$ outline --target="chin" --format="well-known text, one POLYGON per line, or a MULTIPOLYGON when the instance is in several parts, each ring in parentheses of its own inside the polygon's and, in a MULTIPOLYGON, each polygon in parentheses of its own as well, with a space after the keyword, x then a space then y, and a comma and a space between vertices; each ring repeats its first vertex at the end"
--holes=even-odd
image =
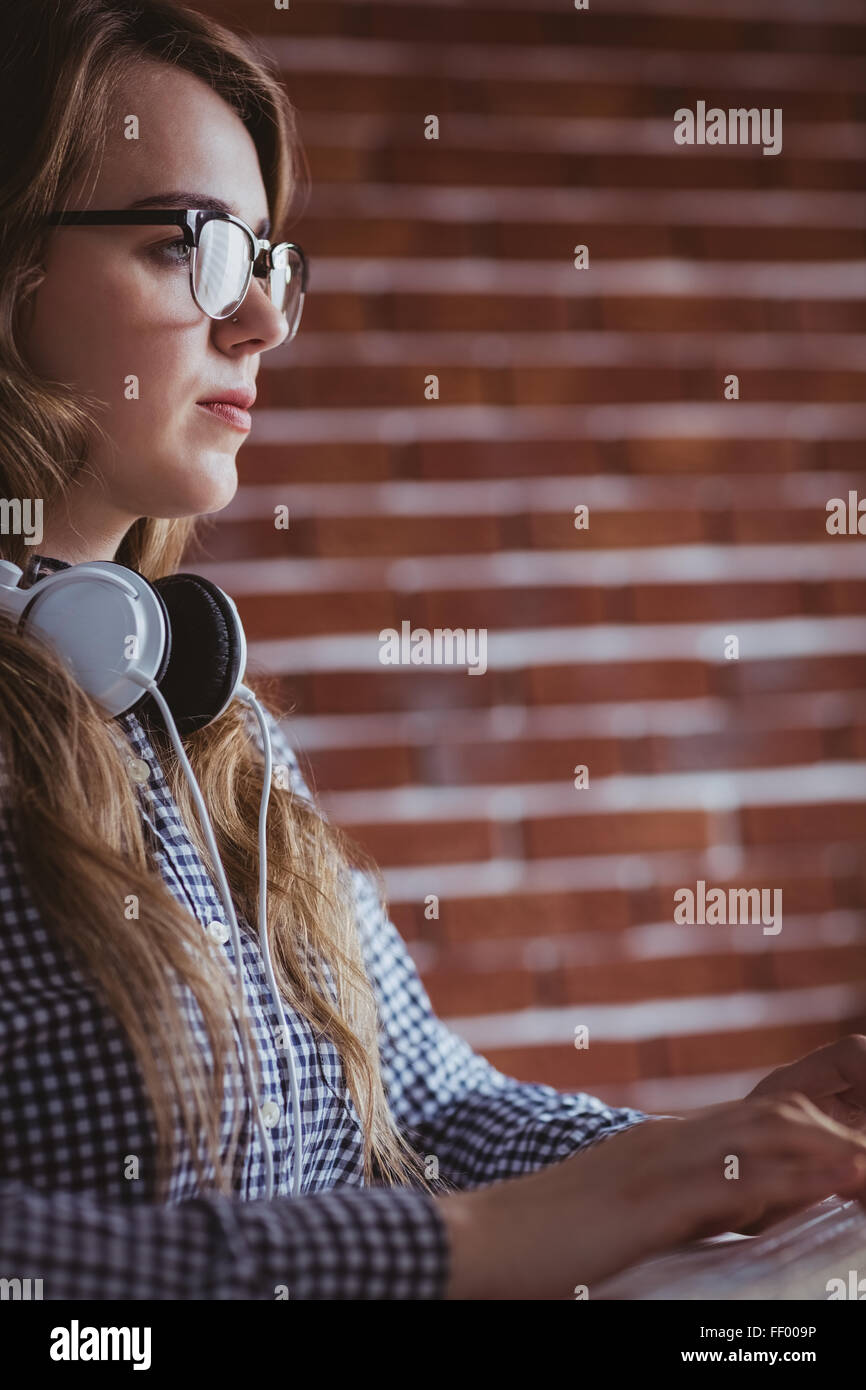
POLYGON ((197 509, 198 514, 204 515, 219 512, 229 505, 236 495, 238 484, 237 471, 233 468, 230 483, 228 479, 221 488, 212 488, 206 498, 202 499, 197 509))
POLYGON ((193 473, 166 478, 164 486, 158 487, 152 506, 147 514, 154 516, 173 517, 204 515, 221 511, 234 499, 238 485, 238 477, 234 457, 230 455, 221 455, 215 460, 209 459, 193 473))

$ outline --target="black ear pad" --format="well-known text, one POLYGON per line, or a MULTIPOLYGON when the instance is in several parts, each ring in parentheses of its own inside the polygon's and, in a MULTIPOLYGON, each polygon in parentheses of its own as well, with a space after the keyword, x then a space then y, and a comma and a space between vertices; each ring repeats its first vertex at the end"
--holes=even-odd
MULTIPOLYGON (((241 672, 244 644, 235 612, 220 589, 205 578, 192 574, 173 574, 152 582, 166 609, 171 638, 166 670, 156 683, 171 710, 181 737, 203 728, 220 714, 230 698, 241 672)), ((162 723, 161 711, 148 694, 137 714, 149 720, 156 718, 162 723)))

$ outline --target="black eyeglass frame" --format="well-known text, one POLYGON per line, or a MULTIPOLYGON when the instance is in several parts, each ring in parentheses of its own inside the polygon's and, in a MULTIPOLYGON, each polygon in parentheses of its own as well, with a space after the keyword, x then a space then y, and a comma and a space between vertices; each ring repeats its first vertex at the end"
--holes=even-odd
POLYGON ((189 273, 191 295, 196 306, 210 318, 220 321, 233 315, 244 301, 254 275, 264 279, 270 272, 281 269, 273 263, 276 251, 291 250, 297 253, 301 262, 301 286, 297 312, 286 341, 291 341, 297 334, 309 281, 309 264, 301 247, 297 243, 285 242, 272 246, 267 238, 258 238, 248 224, 234 215, 215 209, 181 209, 60 211, 47 214, 46 220, 49 225, 143 225, 171 225, 181 228, 185 245, 190 249, 189 273), (221 315, 209 313, 200 303, 195 290, 196 257, 202 228, 211 220, 227 221, 239 227, 248 237, 251 247, 250 265, 243 291, 236 303, 221 315))

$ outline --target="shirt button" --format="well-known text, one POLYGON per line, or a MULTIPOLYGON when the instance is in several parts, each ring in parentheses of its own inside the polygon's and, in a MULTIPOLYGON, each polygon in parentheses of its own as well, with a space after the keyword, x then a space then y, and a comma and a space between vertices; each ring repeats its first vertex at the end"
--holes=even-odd
POLYGON ((142 784, 148 781, 151 775, 151 769, 148 763, 142 759, 136 757, 128 759, 128 765, 131 779, 138 784, 142 784))
POLYGON ((280 1108, 274 1101, 270 1100, 265 1102, 261 1109, 261 1115, 263 1122, 267 1128, 273 1127, 278 1121, 280 1117, 280 1108))
POLYGON ((214 920, 208 924, 206 929, 210 937, 219 944, 223 944, 228 940, 230 933, 228 926, 220 921, 214 920))

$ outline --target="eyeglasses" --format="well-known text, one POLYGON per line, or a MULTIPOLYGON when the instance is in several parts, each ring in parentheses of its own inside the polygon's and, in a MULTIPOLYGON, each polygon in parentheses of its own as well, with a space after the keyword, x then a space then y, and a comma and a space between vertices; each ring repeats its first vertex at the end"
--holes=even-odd
POLYGON ((272 302, 286 317, 289 327, 288 342, 294 338, 300 322, 309 276, 308 264, 302 249, 294 243, 280 243, 272 248, 268 239, 257 238, 248 224, 233 215, 209 209, 156 209, 147 211, 107 210, 52 212, 45 219, 51 225, 177 225, 183 232, 183 246, 189 251, 189 275, 192 298, 200 310, 212 319, 221 320, 233 315, 244 300, 254 275, 267 281, 267 289, 272 302))

